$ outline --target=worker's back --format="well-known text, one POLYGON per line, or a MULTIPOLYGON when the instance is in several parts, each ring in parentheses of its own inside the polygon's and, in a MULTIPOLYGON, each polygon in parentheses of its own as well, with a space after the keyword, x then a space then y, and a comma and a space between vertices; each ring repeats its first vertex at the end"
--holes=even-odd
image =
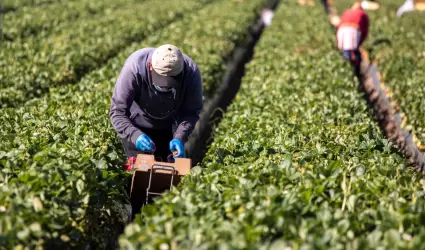
POLYGON ((369 23, 369 19, 368 16, 364 10, 360 8, 357 8, 353 9, 349 9, 343 12, 338 26, 338 30, 340 27, 349 26, 354 27, 360 31, 361 33, 361 41, 365 40, 368 34, 369 23))

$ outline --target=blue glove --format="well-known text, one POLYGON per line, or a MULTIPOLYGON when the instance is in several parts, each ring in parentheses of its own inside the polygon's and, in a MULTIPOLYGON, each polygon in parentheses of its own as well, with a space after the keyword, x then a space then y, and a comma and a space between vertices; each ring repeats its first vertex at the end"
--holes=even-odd
POLYGON ((173 158, 185 158, 184 145, 182 141, 178 139, 174 139, 170 141, 170 151, 172 152, 177 151, 177 155, 174 155, 173 158))
POLYGON ((154 151, 155 145, 153 141, 151 139, 147 134, 141 134, 136 140, 136 144, 135 144, 137 149, 143 151, 154 151))

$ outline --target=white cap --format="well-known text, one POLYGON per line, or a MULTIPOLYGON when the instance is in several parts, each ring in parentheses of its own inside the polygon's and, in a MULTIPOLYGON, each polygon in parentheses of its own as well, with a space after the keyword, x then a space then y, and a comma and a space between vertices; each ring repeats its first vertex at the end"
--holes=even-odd
POLYGON ((170 44, 166 44, 161 46, 154 50, 152 57, 152 80, 155 85, 160 87, 167 88, 174 88, 181 84, 181 77, 174 77, 179 75, 183 71, 184 65, 184 60, 183 53, 175 46, 170 44))
POLYGON ((183 70, 184 64, 184 60, 183 55, 179 48, 175 46, 170 44, 166 44, 159 47, 154 51, 152 58, 152 66, 155 71, 160 75, 167 76, 175 76, 179 74, 183 70))

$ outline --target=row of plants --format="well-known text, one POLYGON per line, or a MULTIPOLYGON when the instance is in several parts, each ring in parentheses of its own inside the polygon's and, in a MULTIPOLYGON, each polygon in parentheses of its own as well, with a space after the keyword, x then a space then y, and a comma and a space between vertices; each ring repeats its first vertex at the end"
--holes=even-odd
POLYGON ((0 69, 0 107, 15 106, 20 106, 29 99, 40 96, 49 91, 50 87, 76 82, 89 72, 101 66, 110 58, 114 57, 131 42, 141 41, 160 28, 197 10, 213 0, 205 0, 201 1, 193 0, 176 1, 168 0, 161 3, 168 8, 166 10, 154 0, 134 1, 124 5, 108 14, 91 19, 72 22, 62 29, 58 29, 50 35, 42 38, 36 36, 28 37, 20 42, 5 42, 0 51, 2 62, 0 69))
MULTIPOLYGON (((424 149, 425 141, 425 117, 422 111, 425 104, 425 88, 423 81, 425 75, 422 69, 425 65, 425 36, 420 32, 425 26, 424 13, 416 11, 404 14, 401 18, 397 18, 395 14, 401 3, 395 0, 391 0, 380 3, 380 9, 373 11, 367 11, 371 20, 370 35, 365 44, 366 50, 370 52, 370 59, 376 63, 380 72, 382 85, 388 96, 392 101, 397 113, 396 115, 402 123, 402 127, 411 131, 418 146, 424 149)), ((340 12, 350 7, 350 1, 346 0, 334 2, 340 12)))
POLYGON ((8 249, 16 246, 70 248, 82 248, 89 242, 101 249, 112 247, 114 243, 114 234, 129 218, 129 201, 125 190, 131 174, 123 172, 120 164, 125 161, 125 155, 109 119, 109 105, 116 78, 126 58, 134 51, 146 46, 155 47, 170 42, 181 48, 183 52, 192 57, 201 69, 203 79, 218 80, 225 72, 225 58, 219 55, 228 55, 237 43, 243 43, 248 27, 253 21, 266 1, 262 0, 255 0, 247 2, 237 2, 222 0, 209 5, 198 12, 193 11, 182 19, 152 34, 143 43, 133 43, 103 67, 88 74, 77 84, 52 88, 48 96, 32 101, 19 108, 4 108, 0 110, 1 127, 0 160, 0 179, 3 184, 0 188, 0 245, 8 249))
POLYGON ((89 19, 99 18, 103 15, 109 15, 113 13, 113 10, 118 8, 122 5, 127 4, 131 5, 137 2, 135 1, 121 0, 89 1, 76 0, 72 1, 58 1, 45 6, 23 6, 15 12, 6 13, 2 18, 2 31, 6 33, 14 43, 26 43, 20 39, 31 36, 45 37, 66 28, 72 22, 78 21, 79 22, 86 21, 89 19))
POLYGON ((14 11, 18 9, 23 6, 30 6, 47 5, 50 3, 59 2, 70 1, 68 0, 2 0, 2 2, 0 4, 0 10, 3 10, 3 12, 7 12, 14 11))
MULTIPOLYGON (((425 164, 425 155, 419 151, 425 148, 417 138, 414 131, 404 129, 407 122, 406 116, 400 112, 398 103, 394 101, 391 89, 386 86, 377 68, 377 61, 375 56, 369 59, 369 54, 372 54, 375 46, 383 42, 390 44, 392 43, 387 39, 378 39, 373 42, 372 46, 365 50, 363 46, 361 49, 363 60, 361 67, 361 72, 359 76, 359 89, 365 94, 365 98, 370 106, 377 123, 382 130, 384 136, 390 140, 399 150, 405 157, 407 162, 419 172, 424 172, 425 164)), ((329 20, 334 27, 338 26, 339 18, 336 10, 333 6, 328 10, 329 20)), ((348 1, 341 1, 339 5, 348 5, 348 1)), ((328 1, 328 5, 332 5, 332 1, 328 1)))
POLYGON ((424 12, 413 12, 404 14, 401 18, 395 18, 395 13, 400 3, 397 1, 391 0, 381 5, 380 10, 370 14, 373 21, 373 26, 371 30, 377 34, 372 37, 371 43, 379 39, 388 39, 391 44, 384 44, 373 47, 373 43, 369 46, 374 49, 374 57, 381 73, 382 80, 389 89, 389 95, 397 105, 403 121, 402 126, 411 131, 416 137, 416 141, 419 147, 425 145, 425 115, 423 111, 425 104, 425 87, 423 83, 425 75, 422 69, 425 67, 425 36, 420 31, 425 27, 424 12))
POLYGON ((254 58, 248 66, 248 70, 238 94, 215 131, 214 140, 202 164, 192 169, 191 174, 183 179, 181 184, 149 206, 145 207, 143 216, 138 216, 135 222, 127 226, 120 240, 120 249, 409 249, 421 247, 425 234, 423 229, 425 181, 405 165, 405 161, 394 146, 383 137, 357 87, 357 83, 349 66, 334 48, 334 38, 321 6, 300 8, 295 3, 282 1, 272 23, 265 32, 256 48, 254 58))

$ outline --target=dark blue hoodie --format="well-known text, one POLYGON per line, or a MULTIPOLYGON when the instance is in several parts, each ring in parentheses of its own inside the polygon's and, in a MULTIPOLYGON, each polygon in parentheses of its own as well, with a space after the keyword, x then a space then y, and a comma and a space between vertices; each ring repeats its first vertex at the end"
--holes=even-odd
POLYGON ((120 137, 129 141, 135 144, 136 139, 143 133, 143 128, 156 129, 175 128, 174 137, 186 142, 196 123, 199 119, 199 115, 202 109, 202 84, 200 72, 197 66, 188 56, 184 55, 183 84, 174 91, 165 93, 157 91, 152 85, 151 76, 149 69, 149 63, 155 48, 145 48, 137 51, 130 55, 123 67, 117 80, 110 108, 110 116, 112 124, 120 137))

